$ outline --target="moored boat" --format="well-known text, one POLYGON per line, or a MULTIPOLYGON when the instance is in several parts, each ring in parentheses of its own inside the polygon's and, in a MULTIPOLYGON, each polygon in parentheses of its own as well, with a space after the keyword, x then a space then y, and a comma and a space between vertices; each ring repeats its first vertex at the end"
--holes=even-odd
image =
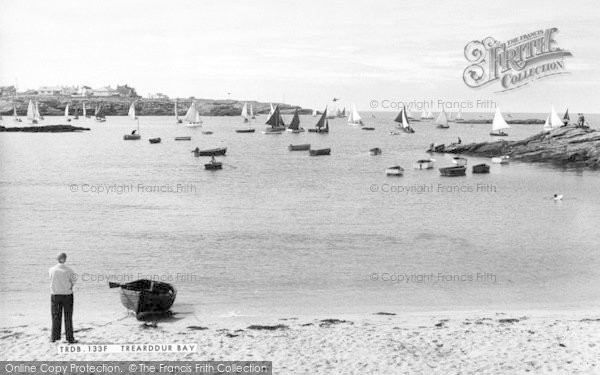
POLYGON ((214 156, 225 155, 227 150, 227 148, 217 148, 204 150, 200 150, 198 147, 192 151, 197 157, 202 156, 214 156))
POLYGON ((373 156, 382 154, 382 152, 381 148, 380 148, 376 147, 378 148, 373 148, 369 150, 370 155, 374 155, 373 156))
POLYGON ((499 164, 508 164, 509 162, 510 157, 506 155, 498 157, 492 157, 491 159, 492 163, 499 164))
POLYGON ((443 176, 450 177, 461 176, 465 176, 466 174, 466 167, 464 166, 452 166, 454 167, 450 167, 440 168, 439 170, 441 175, 443 176))
POLYGON ((434 159, 420 159, 413 163, 413 168, 421 170, 426 169, 431 169, 434 167, 435 161, 434 159))
POLYGON ((95 110, 95 120, 98 122, 105 122, 106 120, 104 112, 102 105, 98 105, 95 110))
POLYGON ((361 127, 362 130, 371 131, 375 130, 375 128, 373 127, 361 127))
POLYGON ((506 123, 506 122, 502 116, 501 111, 500 113, 499 107, 496 107, 496 111, 493 119, 492 126, 492 132, 490 132, 491 137, 492 136, 508 136, 508 134, 503 130, 508 129, 511 127, 506 123))
POLYGON ((330 155, 331 151, 331 149, 330 148, 327 148, 323 149, 315 149, 317 150, 310 149, 309 152, 310 156, 317 156, 326 155, 330 155))
POLYGON ((303 151, 310 150, 310 144, 302 144, 294 145, 290 144, 288 147, 289 151, 303 151))
POLYGON ((179 137, 175 137, 175 141, 189 141, 191 140, 191 136, 183 136, 179 137))
POLYGON ((489 173, 490 167, 489 165, 485 164, 477 164, 472 167, 472 173, 478 174, 489 173))
POLYGON ((204 164, 205 169, 210 170, 215 170, 222 169, 222 163, 217 161, 213 159, 208 163, 204 164))
POLYGON ((400 166, 391 166, 393 167, 388 167, 385 172, 386 172, 386 175, 391 176, 402 176, 404 172, 404 168, 403 168, 400 166))
POLYGON ((27 114, 27 120, 31 121, 32 124, 37 124, 39 119, 39 116, 36 110, 36 108, 32 101, 30 100, 28 105, 27 114))
POLYGON ((209 135, 213 134, 213 131, 206 130, 201 132, 203 133, 201 134, 209 135))
POLYGON ((236 129, 235 132, 238 133, 254 133, 255 131, 255 129, 251 128, 247 128, 249 129, 236 129))
POLYGON ((159 137, 155 138, 153 138, 149 139, 149 143, 154 144, 159 143, 161 142, 161 138, 159 137))
POLYGON ((285 124, 281 115, 279 107, 278 105, 273 109, 271 114, 266 122, 266 124, 271 126, 266 128, 263 132, 263 134, 281 134, 285 129, 285 124))
POLYGON ((453 157, 452 160, 453 163, 459 166, 462 166, 467 165, 467 159, 463 157, 453 157))
POLYGON ((121 303, 130 311, 135 312, 137 320, 142 320, 146 315, 153 314, 159 314, 168 312, 175 300, 177 292, 175 288, 170 284, 162 282, 145 279, 142 279, 123 284, 109 282, 109 288, 121 288, 121 303))
POLYGON ((124 135, 123 139, 126 140, 139 140, 141 139, 141 135, 140 134, 132 133, 133 134, 128 134, 124 135))

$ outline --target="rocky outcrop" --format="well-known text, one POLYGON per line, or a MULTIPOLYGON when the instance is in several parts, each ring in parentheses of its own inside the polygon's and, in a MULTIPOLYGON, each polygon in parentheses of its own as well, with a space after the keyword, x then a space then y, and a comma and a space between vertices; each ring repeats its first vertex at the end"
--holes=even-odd
POLYGON ((517 141, 502 141, 464 144, 455 144, 436 146, 436 152, 463 154, 486 157, 509 155, 511 159, 529 162, 546 162, 568 167, 573 166, 581 166, 596 169, 600 169, 600 131, 573 125, 569 125, 547 132, 542 132, 523 140, 517 141))
POLYGON ((49 125, 47 126, 37 126, 15 127, 8 127, 0 126, 0 132, 50 132, 54 133, 69 132, 90 131, 90 128, 77 127, 69 125, 49 125))
MULTIPOLYGON (((101 98, 97 97, 83 98, 76 98, 60 96, 37 96, 20 96, 12 100, 4 99, 0 101, 0 115, 12 115, 13 103, 16 104, 18 116, 26 116, 27 107, 30 100, 39 103, 40 112, 42 116, 63 116, 66 104, 70 104, 70 113, 81 115, 84 100, 89 114, 93 115, 96 105, 102 105, 105 115, 127 115, 131 103, 135 102, 137 116, 174 116, 174 99, 153 99, 118 97, 101 98)), ((177 99, 178 105, 178 114, 183 117, 191 104, 194 100, 202 116, 239 116, 241 112, 244 102, 235 100, 189 99, 177 99)), ((297 109, 303 114, 311 114, 312 110, 281 103, 272 103, 280 106, 282 114, 291 114, 297 109)), ((247 101, 248 105, 252 105, 255 114, 265 114, 270 112, 270 104, 253 101, 247 101)))

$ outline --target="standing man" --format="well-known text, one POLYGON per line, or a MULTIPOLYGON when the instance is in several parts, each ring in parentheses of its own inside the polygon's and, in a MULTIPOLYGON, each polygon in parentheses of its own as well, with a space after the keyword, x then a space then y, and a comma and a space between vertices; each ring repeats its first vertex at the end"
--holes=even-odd
POLYGON ((66 262, 67 256, 64 252, 57 256, 58 263, 49 269, 51 294, 52 334, 51 339, 51 343, 61 339, 61 324, 63 311, 64 309, 64 315, 66 339, 70 343, 78 342, 74 339, 73 332, 72 316, 73 312, 73 293, 72 289, 76 279, 76 275, 72 269, 64 264, 66 262))

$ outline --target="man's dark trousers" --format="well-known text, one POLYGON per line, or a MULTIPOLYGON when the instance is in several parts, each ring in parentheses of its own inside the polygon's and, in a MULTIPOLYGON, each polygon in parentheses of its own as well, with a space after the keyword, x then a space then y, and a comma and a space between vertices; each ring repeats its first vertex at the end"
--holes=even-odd
POLYGON ((73 294, 63 295, 53 294, 51 297, 52 330, 52 340, 60 340, 61 334, 61 327, 63 310, 64 310, 64 314, 66 337, 67 341, 74 341, 72 318, 73 312, 73 302, 74 304, 73 294))

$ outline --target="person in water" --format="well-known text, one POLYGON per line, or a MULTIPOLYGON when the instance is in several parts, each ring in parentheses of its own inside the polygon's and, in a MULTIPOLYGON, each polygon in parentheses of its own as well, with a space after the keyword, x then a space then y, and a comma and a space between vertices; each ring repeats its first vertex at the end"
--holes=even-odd
POLYGON ((131 135, 135 135, 136 131, 137 130, 133 130, 131 133, 131 135))
POLYGON ((459 136, 458 138, 458 144, 461 144, 462 142, 461 138, 459 136))

